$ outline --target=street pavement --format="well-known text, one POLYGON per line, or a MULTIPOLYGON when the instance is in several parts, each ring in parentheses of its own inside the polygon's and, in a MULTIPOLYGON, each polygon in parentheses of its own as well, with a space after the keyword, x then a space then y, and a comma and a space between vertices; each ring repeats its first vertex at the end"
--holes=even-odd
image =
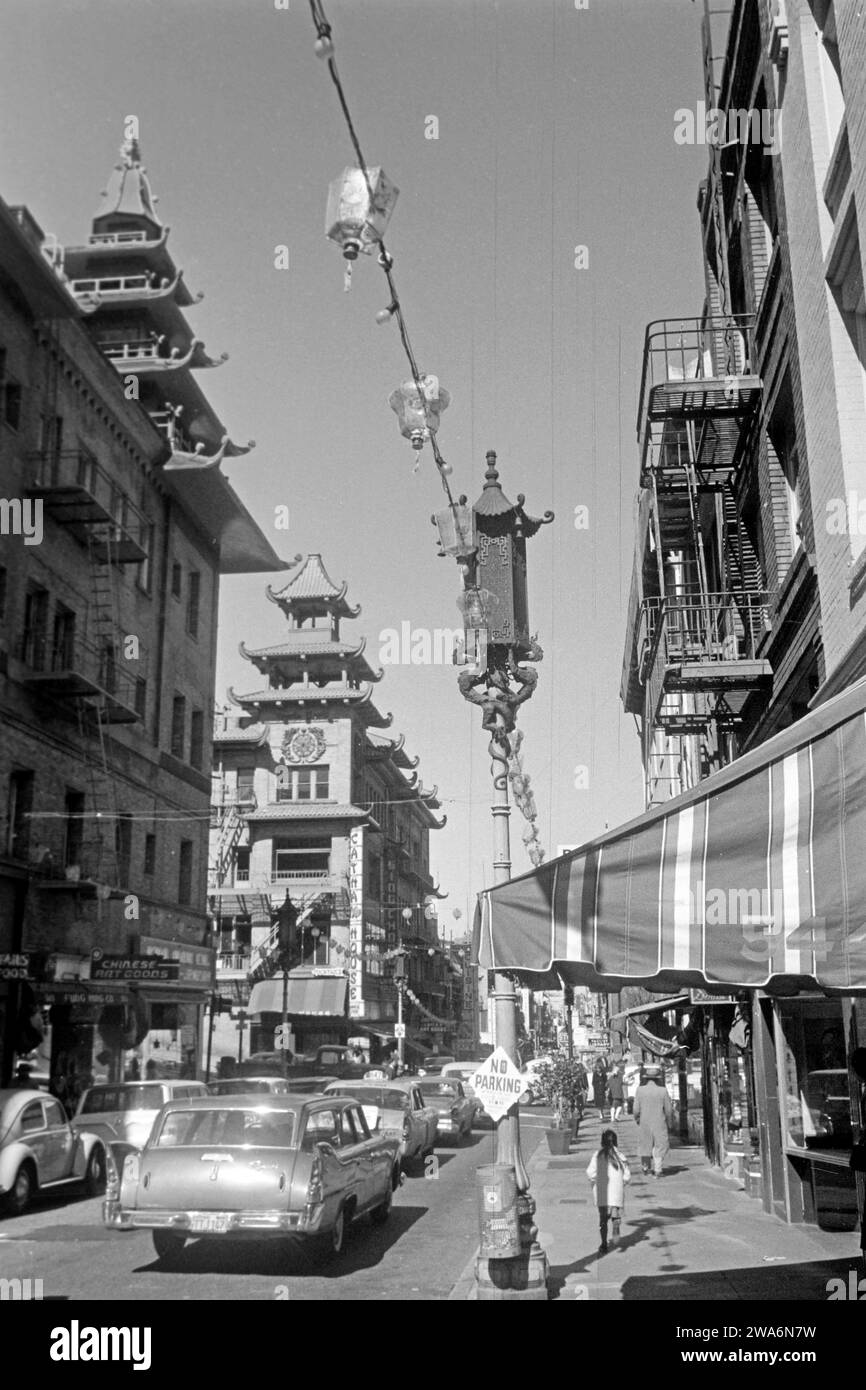
MULTIPOLYGON (((479 1243, 475 1169, 494 1160, 492 1129, 475 1132, 465 1146, 436 1146, 436 1163, 414 1164, 395 1197, 391 1219, 378 1229, 363 1219, 351 1232, 345 1253, 332 1261, 289 1242, 234 1245, 202 1240, 189 1244, 169 1269, 157 1261, 149 1232, 126 1233, 106 1230, 101 1223, 101 1201, 63 1197, 39 1203, 25 1216, 0 1219, 0 1277, 43 1280, 44 1300, 326 1300, 405 1301, 446 1299, 479 1243)), ((523 1133, 528 1155, 543 1138, 543 1119, 532 1117, 523 1133)))
MULTIPOLYGON (((551 1157, 545 1142, 536 1147, 528 1165, 540 1242, 550 1258, 550 1298, 594 1300, 718 1300, 760 1302, 767 1300, 827 1301, 829 1280, 841 1278, 847 1285, 850 1270, 859 1268, 859 1234, 822 1231, 813 1226, 791 1226, 764 1212, 760 1202, 747 1196, 742 1187, 709 1165, 701 1148, 673 1146, 662 1178, 643 1177, 637 1151, 637 1128, 631 1116, 614 1126, 631 1170, 619 1246, 600 1256, 597 1215, 585 1169, 600 1140, 601 1125, 596 1109, 590 1109, 568 1157, 551 1157)), ((469 1261, 450 1298, 473 1298, 473 1261, 469 1261)))

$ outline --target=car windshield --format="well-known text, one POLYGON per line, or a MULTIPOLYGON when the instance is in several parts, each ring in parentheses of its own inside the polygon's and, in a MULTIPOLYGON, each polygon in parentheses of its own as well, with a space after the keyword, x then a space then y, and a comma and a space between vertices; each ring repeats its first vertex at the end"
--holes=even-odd
POLYGON ((459 1094, 457 1087, 457 1083, 437 1078, 429 1080, 422 1079, 418 1084, 421 1090, 425 1095, 437 1095, 455 1097, 459 1094))
POLYGON ((392 1090, 367 1086, 354 1088, 346 1086, 342 1086, 328 1091, 328 1095, 335 1095, 356 1100, 362 1105, 369 1106, 375 1106, 381 1109, 403 1109, 407 1103, 407 1097, 405 1092, 398 1090, 392 1090))
POLYGON ((169 1112, 163 1119, 156 1138, 156 1148, 194 1146, 293 1148, 295 1118, 294 1113, 283 1111, 199 1108, 169 1112))
POLYGON ((159 1110, 163 1103, 163 1094, 161 1086, 153 1084, 143 1084, 130 1086, 98 1088, 90 1091, 85 1097, 81 1112, 86 1114, 148 1110, 159 1110))

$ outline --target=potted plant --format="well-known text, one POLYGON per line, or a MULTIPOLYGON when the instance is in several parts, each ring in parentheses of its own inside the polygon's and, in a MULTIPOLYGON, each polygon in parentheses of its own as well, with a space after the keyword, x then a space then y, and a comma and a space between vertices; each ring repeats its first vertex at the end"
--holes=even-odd
POLYGON ((539 1067, 535 1077, 537 1089, 544 1102, 553 1108, 553 1123, 545 1132, 551 1154, 568 1154, 571 1139, 576 1136, 576 1131, 583 1076, 582 1068, 576 1059, 569 1058, 565 1052, 558 1052, 539 1067))

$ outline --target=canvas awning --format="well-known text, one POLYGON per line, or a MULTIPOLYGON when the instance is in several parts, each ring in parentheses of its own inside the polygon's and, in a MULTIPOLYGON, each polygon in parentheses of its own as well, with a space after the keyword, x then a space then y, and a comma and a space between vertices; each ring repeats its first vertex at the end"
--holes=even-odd
POLYGON ((610 1015, 611 1023, 620 1018, 633 1017, 643 1014, 647 1015, 669 1011, 683 1005, 691 1006, 691 999, 689 994, 681 994, 676 996, 664 998, 650 1002, 637 1005, 617 1012, 610 1015))
MULTIPOLYGON (((295 978, 288 976, 288 1006, 287 1011, 289 1015, 312 1015, 338 1017, 344 1017, 347 982, 345 976, 330 976, 315 978, 295 978)), ((280 975, 274 978, 259 982, 253 985, 247 1010, 248 1015, 283 1014, 283 979, 280 975)))
POLYGON ((725 985, 791 994, 816 985, 834 993, 866 992, 866 678, 683 795, 521 877, 480 894, 475 931, 475 957, 482 968, 516 972, 535 988, 557 988, 559 980, 611 993, 632 983, 671 993, 686 986, 725 985))

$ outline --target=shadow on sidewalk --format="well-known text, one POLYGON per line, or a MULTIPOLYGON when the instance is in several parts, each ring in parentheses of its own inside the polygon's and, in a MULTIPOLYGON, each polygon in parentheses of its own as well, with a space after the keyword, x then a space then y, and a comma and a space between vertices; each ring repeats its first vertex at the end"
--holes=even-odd
MULTIPOLYGON (((690 1274, 685 1273, 627 1277, 622 1283, 621 1298, 626 1301, 649 1300, 699 1300, 714 1299, 755 1302, 790 1301, 829 1301, 832 1293, 835 1301, 866 1298, 866 1279, 858 1293, 859 1283, 865 1271, 863 1261, 848 1257, 787 1264, 774 1264, 768 1267, 746 1267, 690 1274)), ((768 1313, 767 1323, 773 1322, 772 1314, 768 1313)))
MULTIPOLYGON (((550 1299, 558 1299, 570 1275, 592 1273, 598 1276, 600 1264, 603 1260, 613 1280, 626 1277, 628 1265, 626 1256, 631 1249, 651 1239, 669 1224, 677 1224, 715 1214, 713 1210, 695 1206, 679 1208, 655 1208, 635 1220, 627 1219, 623 1233, 615 1247, 604 1254, 596 1248, 589 1254, 567 1265, 551 1265, 549 1277, 550 1299)), ((670 1265, 665 1267, 669 1276, 687 1268, 683 1265, 670 1265)), ((634 1296, 663 1298, 664 1294, 646 1294, 634 1296)), ((657 1282, 654 1275, 645 1282, 657 1282)), ((703 1296, 696 1293, 689 1296, 698 1297, 703 1296)), ((633 1279, 629 1282, 640 1282, 633 1279)))

